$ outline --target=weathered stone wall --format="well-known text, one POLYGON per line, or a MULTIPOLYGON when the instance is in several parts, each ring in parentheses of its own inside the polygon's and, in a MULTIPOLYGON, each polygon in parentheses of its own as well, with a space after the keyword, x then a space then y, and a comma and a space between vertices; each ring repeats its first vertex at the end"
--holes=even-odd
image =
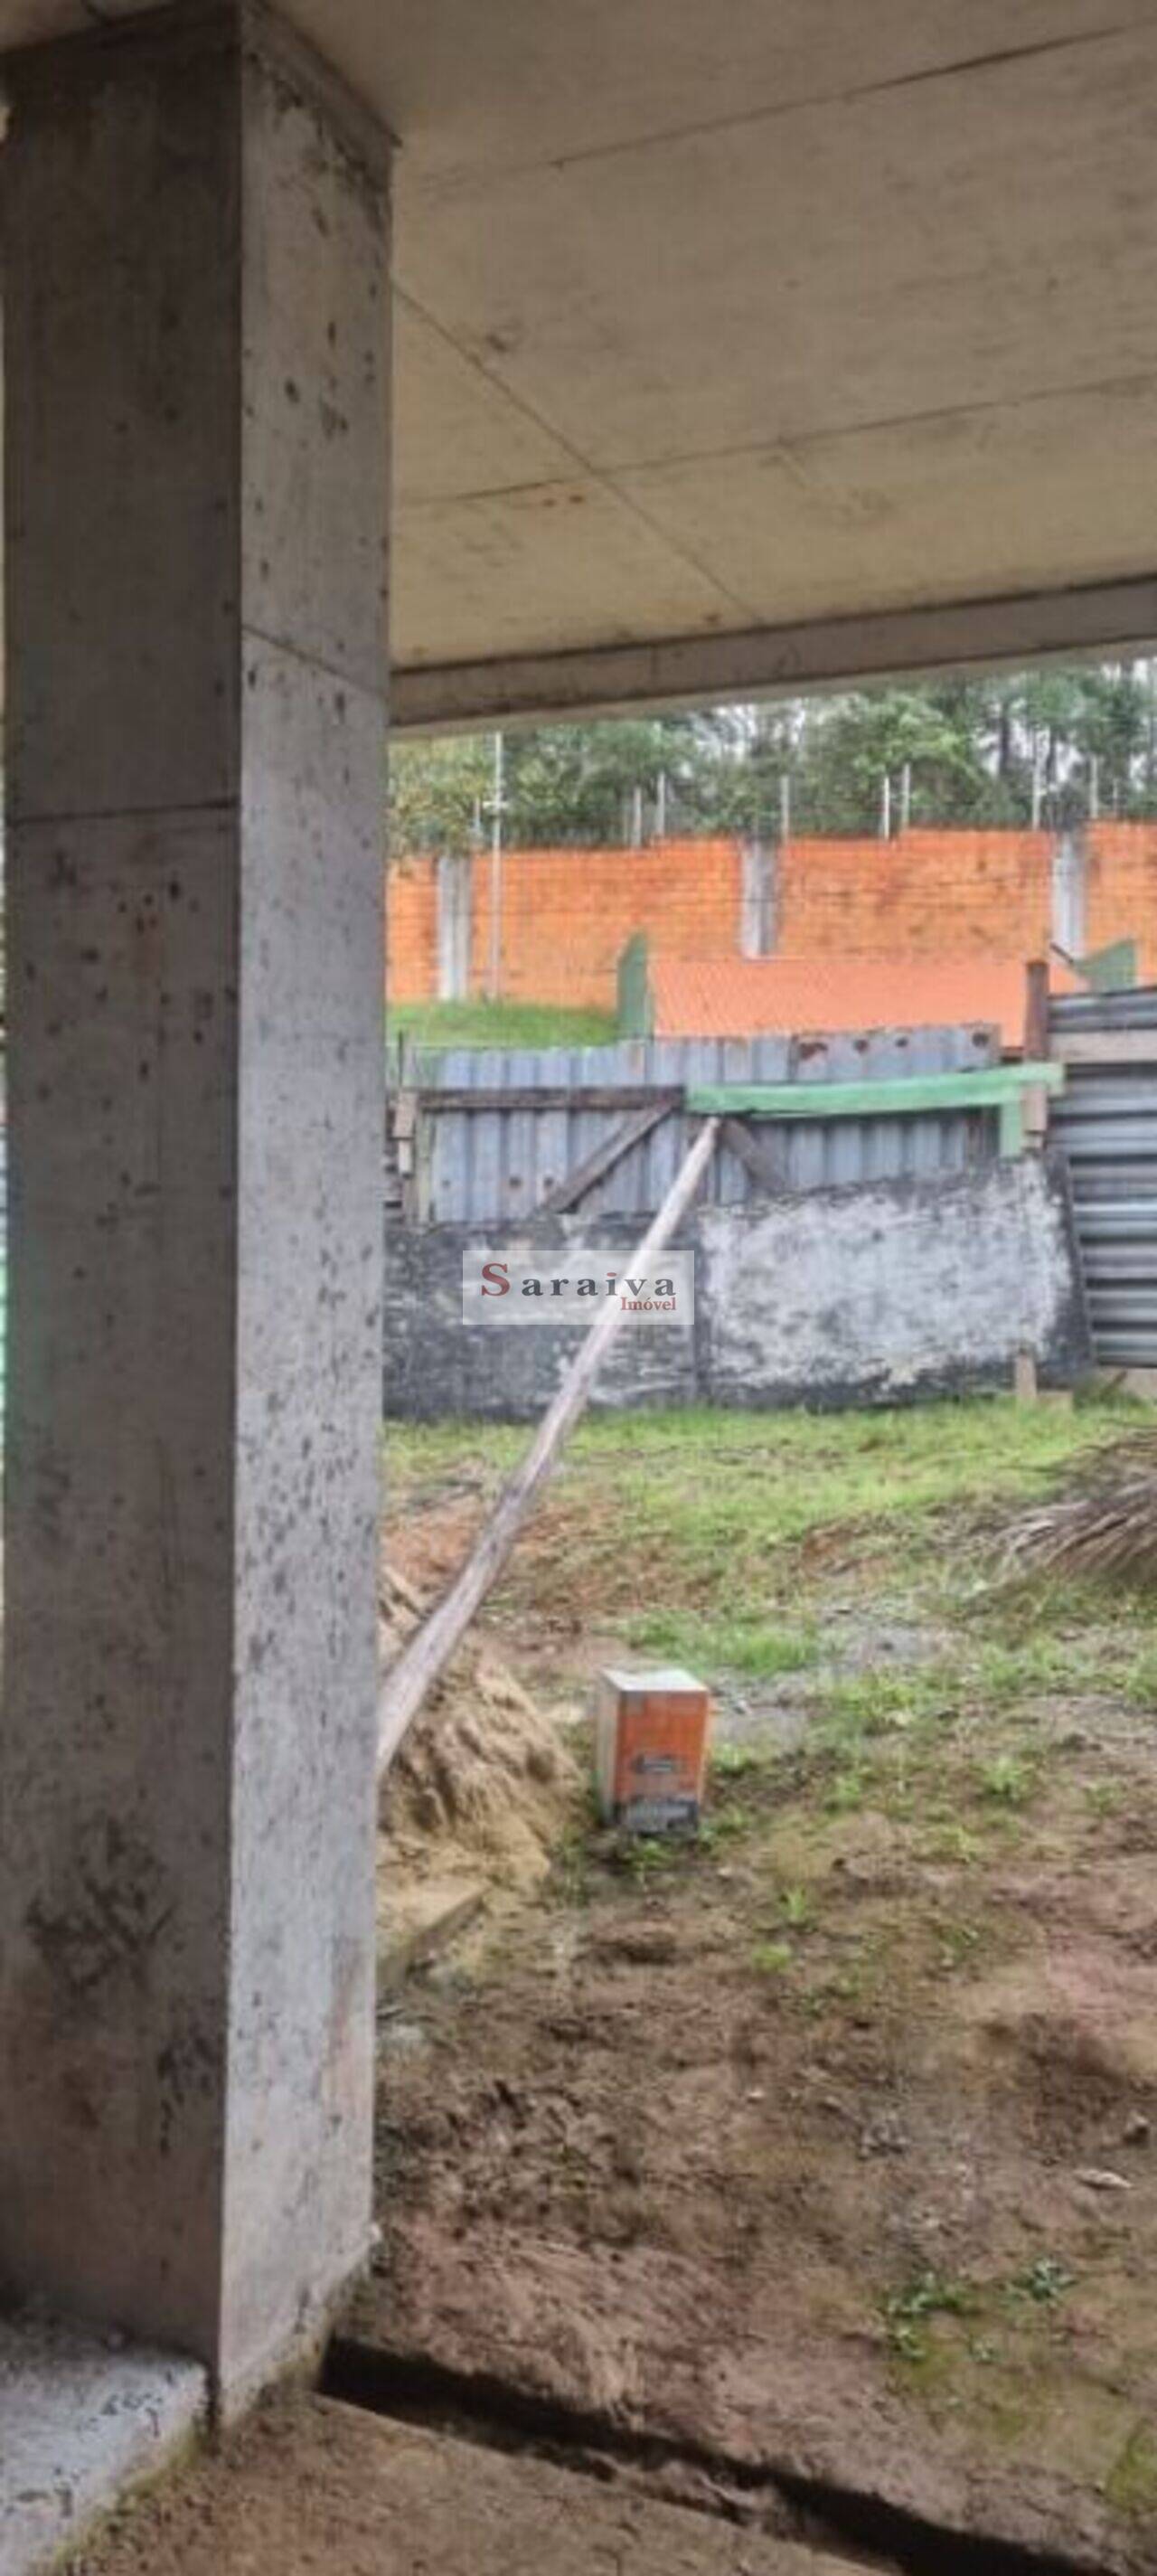
MULTIPOLYGON (((1071 1383, 1089 1363, 1088 1333, 1063 1166, 1032 1155, 958 1175, 869 1183, 744 1206, 697 1209, 677 1238, 696 1253, 695 1330, 625 1327, 604 1368, 594 1401, 603 1410, 706 1401, 744 1409, 883 1403, 1010 1385, 1017 1352, 1030 1351, 1047 1383, 1071 1383)), ((387 1228, 384 1410, 388 1418, 531 1420, 548 1405, 580 1341, 575 1329, 467 1327, 462 1323, 461 1260, 464 1247, 496 1239, 496 1228, 396 1225, 387 1228)), ((509 1246, 549 1267, 550 1254, 597 1242, 626 1257, 639 1236, 637 1218, 545 1219, 510 1234, 509 1246)))

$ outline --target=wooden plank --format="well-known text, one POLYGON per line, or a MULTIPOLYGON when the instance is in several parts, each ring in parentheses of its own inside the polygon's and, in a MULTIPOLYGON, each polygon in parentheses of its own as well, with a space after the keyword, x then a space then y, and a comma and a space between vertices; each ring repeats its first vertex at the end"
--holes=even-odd
POLYGON ((1157 1028, 1147 1029, 1120 1029, 1097 1032, 1059 1032, 1053 1036, 1050 1051, 1054 1059, 1063 1064, 1102 1066, 1110 1067, 1125 1065, 1157 1066, 1157 1028))
POLYGON ((506 1087, 423 1087, 416 1093, 422 1110, 436 1113, 617 1110, 647 1106, 678 1107, 683 1104, 683 1086, 584 1084, 580 1085, 523 1083, 506 1087))
POLYGON ((1023 1051, 1027 1060, 1047 1057, 1051 1051, 1049 1041, 1049 966, 1046 958, 1029 960, 1026 967, 1025 1008, 1023 1051))
POLYGON ((637 1110, 596 1147, 577 1168, 551 1187, 540 1201, 539 1214, 560 1214, 574 1208, 595 1185, 606 1176, 631 1148, 641 1142, 670 1111, 669 1104, 653 1104, 637 1110))
POLYGON ((786 1168, 781 1154, 772 1146, 755 1138, 739 1120, 729 1119, 724 1120, 721 1132, 721 1142, 737 1159, 758 1190, 768 1195, 781 1195, 788 1187, 786 1168))
MULTIPOLYGON (((507 1560, 538 1492, 551 1474, 568 1433, 585 1408, 600 1367, 623 1322, 624 1306, 617 1298, 604 1304, 540 1425, 527 1456, 510 1481, 460 1573, 429 1617, 409 1640, 387 1674, 379 1701, 379 1769, 384 1771, 395 1756, 428 1691, 461 1640, 491 1586, 507 1560)), ((652 1260, 665 1247, 696 1192, 715 1152, 720 1122, 710 1117, 699 1131, 662 1206, 625 1268, 625 1275, 649 1270, 652 1260)))
POLYGON ((741 1086, 713 1085, 688 1087, 687 1110, 696 1115, 768 1118, 787 1120, 916 1115, 949 1108, 999 1107, 1035 1084, 1052 1092, 1062 1087, 1064 1075, 1061 1065, 1048 1062, 987 1068, 967 1073, 944 1073, 871 1081, 741 1086))

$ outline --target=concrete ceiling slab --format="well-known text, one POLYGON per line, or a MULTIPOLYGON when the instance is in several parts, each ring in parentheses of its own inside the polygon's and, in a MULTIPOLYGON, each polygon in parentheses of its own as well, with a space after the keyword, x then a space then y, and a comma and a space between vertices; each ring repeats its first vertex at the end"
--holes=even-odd
POLYGON ((652 523, 710 562, 719 581, 750 603, 752 624, 841 616, 851 586, 861 611, 910 606, 926 598, 928 560, 935 555, 946 598, 982 598, 991 585, 986 566, 998 557, 1008 594, 1048 588, 1060 558, 1074 584, 1127 576, 1136 569, 1138 499, 1154 478, 1157 374, 1086 393, 1064 393, 1008 405, 936 413, 908 422, 782 442, 764 449, 622 471, 617 485, 652 523), (1095 531, 1073 516, 1073 491, 1084 483, 1100 491, 1095 531))
MULTIPOLYGON (((785 115, 816 99, 840 100, 864 90, 914 82, 948 68, 1094 41, 1102 32, 1149 20, 1152 0, 1015 0, 873 0, 726 0, 713 12, 697 0, 484 0, 302 0, 280 0, 284 15, 318 46, 407 146, 408 187, 477 171, 542 166, 569 154, 587 155, 652 137, 729 121, 785 115)), ((154 0, 91 0, 92 14, 108 18, 138 13, 154 0)))
POLYGON ((745 608, 686 558, 677 540, 669 541, 612 491, 595 481, 578 480, 527 487, 522 490, 410 505, 395 562, 393 596, 394 633, 406 639, 405 659, 419 665, 535 649, 558 601, 566 601, 567 636, 584 645, 690 631, 709 632, 750 621, 745 608))
POLYGON ((79 0, 0 0, 0 46, 9 49, 31 43, 49 41, 91 27, 93 20, 79 0))
POLYGON ((396 456, 394 490, 398 505, 486 495, 565 478, 575 470, 576 458, 567 443, 542 425, 399 291, 394 304, 394 353, 396 456))
MULTIPOLYGON (((1062 589, 1154 570, 1152 392, 1157 379, 1157 191, 1157 0, 823 0, 580 0, 390 0, 283 0, 284 10, 399 136, 395 658, 404 666, 456 665, 455 704, 469 697, 461 665, 749 627, 1062 589)), ((0 0, 0 46, 147 11, 153 0, 0 0)))
POLYGON ((1095 115, 1090 115, 1089 54, 1078 49, 924 85, 801 112, 769 134, 763 120, 618 152, 606 159, 464 183, 424 200, 421 221, 402 221, 396 261, 406 291, 502 384, 603 470, 695 453, 1092 383, 1139 370, 1157 356, 1151 280, 1128 246, 1148 231, 1157 88, 1157 21, 1100 46, 1095 115))

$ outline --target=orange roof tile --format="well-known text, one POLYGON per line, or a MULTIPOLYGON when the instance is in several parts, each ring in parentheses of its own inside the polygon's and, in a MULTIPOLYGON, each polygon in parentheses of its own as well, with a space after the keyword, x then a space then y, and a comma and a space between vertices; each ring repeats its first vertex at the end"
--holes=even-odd
MULTIPOLYGON (((657 1036, 735 1036, 769 1032, 800 1034, 982 1023, 998 1026, 1005 1051, 1023 1046, 1026 981, 1024 961, 979 954, 952 958, 911 957, 824 959, 769 958, 694 962, 653 959, 650 969, 657 1036)), ((1050 967, 1051 988, 1060 993, 1082 989, 1080 979, 1056 961, 1050 967)))

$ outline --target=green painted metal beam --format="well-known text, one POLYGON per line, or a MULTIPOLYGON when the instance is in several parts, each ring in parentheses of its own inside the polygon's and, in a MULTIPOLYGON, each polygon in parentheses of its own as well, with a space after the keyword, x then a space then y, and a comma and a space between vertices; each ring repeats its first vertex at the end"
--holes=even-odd
POLYGON ((1019 1106, 1024 1091, 1032 1089, 1060 1090, 1066 1069, 1059 1063, 1044 1061, 881 1080, 753 1085, 690 1085, 686 1094, 686 1109, 693 1114, 790 1120, 919 1115, 953 1109, 1019 1106))

